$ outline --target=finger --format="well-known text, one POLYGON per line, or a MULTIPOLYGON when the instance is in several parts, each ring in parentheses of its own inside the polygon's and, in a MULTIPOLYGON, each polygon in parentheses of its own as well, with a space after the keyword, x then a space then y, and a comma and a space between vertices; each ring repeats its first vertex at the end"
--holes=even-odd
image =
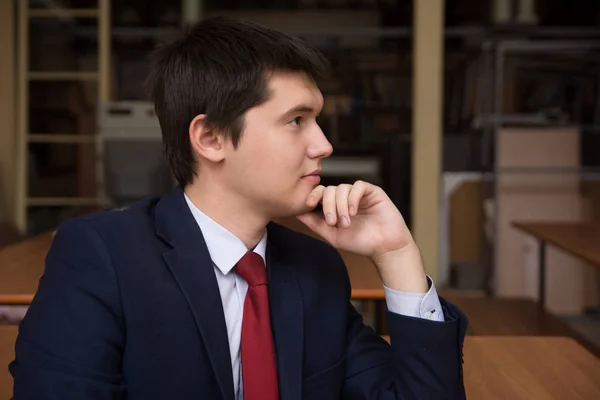
POLYGON ((356 181, 352 187, 348 196, 348 205, 350 217, 356 215, 359 209, 360 201, 367 191, 369 184, 363 181, 358 180, 360 181, 356 181))
POLYGON ((349 194, 352 186, 347 184, 343 184, 338 186, 335 193, 336 197, 337 217, 338 217, 339 225, 343 228, 347 228, 350 224, 350 218, 348 206, 349 202, 349 194))
POLYGON ((311 208, 315 208, 317 205, 321 200, 322 199, 325 188, 322 184, 313 189, 307 198, 306 205, 311 208))
POLYGON ((323 213, 325 217, 327 224, 331 226, 335 226, 338 220, 337 218, 336 195, 335 197, 336 190, 336 186, 328 186, 325 190, 323 194, 322 202, 323 208, 323 213))
POLYGON ((322 215, 314 212, 310 212, 296 216, 296 218, 307 226, 307 227, 320 236, 331 243, 331 240, 333 232, 336 228, 329 226, 322 215))

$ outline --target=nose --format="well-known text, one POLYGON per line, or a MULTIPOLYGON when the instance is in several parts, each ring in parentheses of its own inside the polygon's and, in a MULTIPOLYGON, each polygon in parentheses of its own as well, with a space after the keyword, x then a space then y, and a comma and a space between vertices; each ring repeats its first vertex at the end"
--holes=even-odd
POLYGON ((333 148, 331 144, 327 139, 319 126, 315 124, 314 134, 310 135, 311 139, 307 150, 308 157, 312 159, 319 159, 328 157, 333 153, 333 148))

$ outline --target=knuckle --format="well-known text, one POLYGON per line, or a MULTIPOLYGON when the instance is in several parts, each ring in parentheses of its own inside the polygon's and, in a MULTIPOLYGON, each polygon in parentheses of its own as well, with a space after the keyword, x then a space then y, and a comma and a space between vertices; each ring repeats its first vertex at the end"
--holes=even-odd
POLYGON ((340 191, 339 193, 338 191, 336 198, 337 196, 338 202, 342 203, 346 203, 348 200, 348 192, 344 192, 340 191))

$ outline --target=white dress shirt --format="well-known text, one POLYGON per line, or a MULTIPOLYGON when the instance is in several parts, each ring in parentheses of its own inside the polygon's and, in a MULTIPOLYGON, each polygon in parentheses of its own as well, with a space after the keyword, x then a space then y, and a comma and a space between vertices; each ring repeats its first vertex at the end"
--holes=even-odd
MULTIPOLYGON (((201 230, 212 260, 222 301, 230 349, 235 397, 239 400, 243 400, 243 389, 241 369, 241 350, 240 345, 244 302, 248 286, 247 282, 236 273, 231 271, 248 250, 242 241, 229 231, 206 215, 193 204, 185 194, 186 201, 193 215, 201 230)), ((444 321, 441 305, 434 285, 429 276, 430 288, 426 294, 408 293, 384 287, 386 302, 389 311, 402 315, 439 321, 444 321)), ((266 261, 267 231, 253 250, 266 261)))

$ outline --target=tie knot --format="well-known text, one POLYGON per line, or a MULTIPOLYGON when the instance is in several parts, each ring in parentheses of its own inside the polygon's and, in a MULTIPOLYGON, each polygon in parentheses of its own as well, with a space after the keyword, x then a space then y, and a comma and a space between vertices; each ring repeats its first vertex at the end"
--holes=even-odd
POLYGON ((247 281, 249 286, 254 286, 267 284, 267 277, 265 264, 261 256, 254 252, 248 251, 238 262, 234 268, 235 272, 247 281))

